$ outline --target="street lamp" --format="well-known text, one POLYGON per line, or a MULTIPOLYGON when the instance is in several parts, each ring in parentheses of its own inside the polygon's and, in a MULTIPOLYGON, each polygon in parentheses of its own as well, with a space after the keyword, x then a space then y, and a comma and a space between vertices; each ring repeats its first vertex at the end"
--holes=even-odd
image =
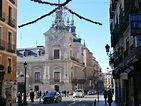
POLYGON ((24 79, 25 77, 24 88, 24 98, 23 105, 27 105, 26 96, 26 72, 27 64, 28 63, 24 62, 25 74, 24 79))

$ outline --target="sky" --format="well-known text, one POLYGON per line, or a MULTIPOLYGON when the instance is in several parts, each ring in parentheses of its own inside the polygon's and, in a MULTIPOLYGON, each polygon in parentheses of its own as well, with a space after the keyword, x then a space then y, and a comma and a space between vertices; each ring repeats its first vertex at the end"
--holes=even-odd
MULTIPOLYGON (((108 43, 110 46, 110 38, 109 19, 109 7, 108 0, 72 0, 67 6, 73 11, 82 16, 91 20, 102 23, 102 25, 94 24, 92 23, 79 18, 75 15, 73 16, 74 20, 74 24, 76 27, 76 36, 81 38, 82 40, 82 45, 85 42, 86 47, 93 53, 93 55, 99 63, 102 69, 102 72, 107 72, 107 67, 109 67, 109 62, 107 54, 105 50, 105 45, 108 43)), ((45 46, 45 38, 43 34, 50 28, 55 17, 55 13, 51 15, 44 18, 40 20, 35 23, 19 28, 17 27, 17 48, 24 48, 40 46, 45 46)), ((45 4, 40 4, 36 2, 34 2, 30 0, 18 0, 17 13, 17 26, 18 26, 34 20, 38 18, 43 15, 48 13, 56 7, 45 4)), ((57 0, 43 0, 49 2, 56 3, 59 1, 57 0)), ((72 18, 72 15, 66 12, 66 16, 72 18)), ((61 3, 66 1, 64 0, 60 0, 61 3)))

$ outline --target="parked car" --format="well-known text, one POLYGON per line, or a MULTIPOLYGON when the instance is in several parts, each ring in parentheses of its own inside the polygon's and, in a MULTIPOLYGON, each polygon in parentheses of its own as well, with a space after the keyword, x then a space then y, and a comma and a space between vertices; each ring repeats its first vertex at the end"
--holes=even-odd
POLYGON ((84 97, 85 96, 84 91, 83 89, 76 89, 73 93, 73 98, 78 97, 84 97))
POLYGON ((90 90, 86 93, 89 95, 93 95, 97 93, 97 91, 95 90, 90 90))
POLYGON ((49 92, 43 96, 43 103, 45 104, 46 102, 50 102, 48 103, 53 102, 62 102, 62 96, 57 92, 49 92))

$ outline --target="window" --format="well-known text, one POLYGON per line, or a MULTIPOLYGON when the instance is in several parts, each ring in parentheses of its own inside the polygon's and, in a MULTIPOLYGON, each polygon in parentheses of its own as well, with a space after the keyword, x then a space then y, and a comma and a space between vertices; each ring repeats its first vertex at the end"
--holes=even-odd
POLYGON ((35 91, 39 91, 39 86, 37 85, 35 85, 34 89, 35 91))
POLYGON ((54 51, 54 59, 59 59, 59 49, 55 50, 54 51))
POLYGON ((9 32, 8 30, 8 49, 12 49, 12 32, 9 32))
POLYGON ((60 80, 60 72, 54 72, 54 78, 55 82, 59 82, 60 80))
POLYGON ((12 44, 12 32, 8 32, 8 43, 12 44))
POLYGON ((8 73, 11 73, 11 60, 12 59, 8 58, 8 73))
POLYGON ((10 95, 11 97, 11 87, 7 87, 9 88, 5 88, 5 91, 6 95, 10 95))
MULTIPOLYGON (((0 10, 2 11, 2 8, 3 0, 0 0, 0 10)), ((2 16, 2 12, 1 11, 0 14, 0 18, 2 16)))
POLYGON ((8 66, 12 67, 11 66, 11 60, 12 59, 8 58, 8 66))
POLYGON ((9 6, 9 19, 12 18, 12 8, 13 7, 9 6))
POLYGON ((35 72, 35 82, 40 82, 40 72, 35 72))

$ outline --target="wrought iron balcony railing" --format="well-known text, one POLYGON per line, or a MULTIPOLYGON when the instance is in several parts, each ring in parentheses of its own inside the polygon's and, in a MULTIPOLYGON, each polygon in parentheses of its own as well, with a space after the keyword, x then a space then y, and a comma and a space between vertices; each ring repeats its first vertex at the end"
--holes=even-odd
POLYGON ((16 24, 14 19, 12 17, 8 16, 8 23, 11 27, 15 27, 16 24))
POLYGON ((54 79, 54 82, 60 82, 60 79, 54 79))
POLYGON ((15 45, 11 43, 7 43, 6 50, 9 52, 14 53, 16 49, 16 46, 15 45))
POLYGON ((0 50, 4 50, 5 48, 5 41, 4 41, 0 39, 0 50))

